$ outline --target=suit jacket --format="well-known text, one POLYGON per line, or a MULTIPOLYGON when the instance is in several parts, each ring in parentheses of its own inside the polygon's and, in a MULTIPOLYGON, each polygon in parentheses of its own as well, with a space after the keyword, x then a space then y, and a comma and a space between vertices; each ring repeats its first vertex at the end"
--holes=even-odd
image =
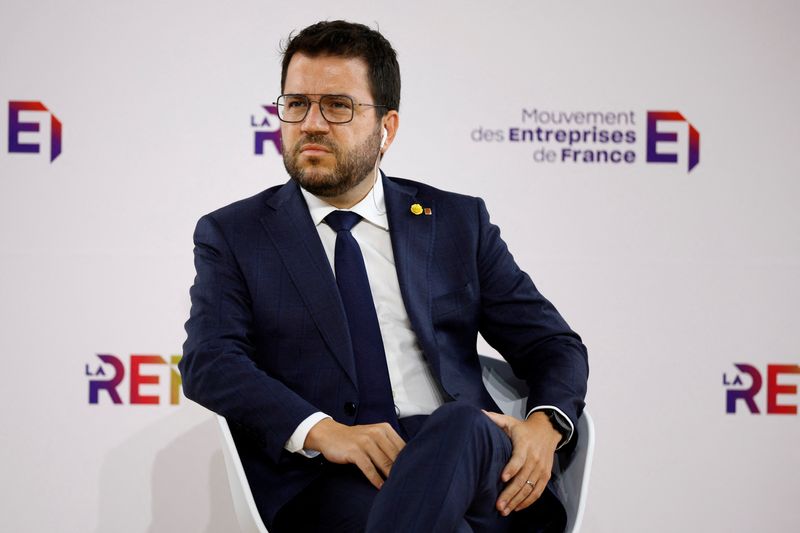
MULTIPOLYGON (((298 186, 292 180, 200 218, 194 234, 196 277, 190 292, 193 307, 186 328, 188 334, 180 367, 185 395, 228 419, 262 518, 270 525, 277 511, 317 476, 325 459, 311 459, 284 451, 284 444, 302 420, 318 410, 345 424, 354 424, 358 398, 353 355, 344 311, 333 273, 298 186)), ((554 404, 575 422, 582 410, 588 372, 586 350, 578 337, 514 261, 481 199, 447 192, 416 182, 383 176, 391 240, 402 297, 422 351, 448 400, 463 401, 488 410, 498 410, 483 384, 476 346, 478 332, 504 356, 515 372, 530 385, 529 407, 554 404), (413 203, 430 209, 430 214, 414 215, 409 209, 413 203)))

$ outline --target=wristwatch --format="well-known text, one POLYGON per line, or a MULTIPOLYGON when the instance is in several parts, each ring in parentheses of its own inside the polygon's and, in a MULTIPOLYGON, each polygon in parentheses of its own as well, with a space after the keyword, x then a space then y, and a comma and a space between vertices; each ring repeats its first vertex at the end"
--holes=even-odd
POLYGON ((546 408, 539 410, 546 414, 552 426, 561 434, 562 438, 559 443, 559 447, 564 444, 569 437, 572 430, 571 426, 567 422, 562 415, 555 410, 546 408))

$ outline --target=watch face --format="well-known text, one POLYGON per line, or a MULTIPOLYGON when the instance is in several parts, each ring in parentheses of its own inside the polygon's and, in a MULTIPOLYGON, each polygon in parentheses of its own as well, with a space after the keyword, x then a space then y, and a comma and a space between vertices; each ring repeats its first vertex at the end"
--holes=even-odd
POLYGON ((555 410, 546 410, 551 423, 555 429, 561 433, 564 438, 570 433, 570 429, 564 422, 555 410))

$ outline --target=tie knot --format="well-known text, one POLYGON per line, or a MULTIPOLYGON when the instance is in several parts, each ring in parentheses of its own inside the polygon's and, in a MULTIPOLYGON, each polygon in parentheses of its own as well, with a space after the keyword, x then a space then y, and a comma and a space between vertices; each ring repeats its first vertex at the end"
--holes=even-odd
POLYGON ((362 218, 359 214, 349 211, 337 211, 330 212, 325 218, 325 222, 335 231, 338 232, 343 230, 348 231, 359 222, 362 218))

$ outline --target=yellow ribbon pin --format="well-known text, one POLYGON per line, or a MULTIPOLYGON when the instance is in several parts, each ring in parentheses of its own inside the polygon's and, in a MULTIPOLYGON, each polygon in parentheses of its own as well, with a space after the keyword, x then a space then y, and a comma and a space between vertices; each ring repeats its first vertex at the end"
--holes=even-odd
POLYGON ((421 215, 423 212, 423 208, 420 204, 416 203, 411 205, 410 210, 412 214, 417 215, 421 215))

